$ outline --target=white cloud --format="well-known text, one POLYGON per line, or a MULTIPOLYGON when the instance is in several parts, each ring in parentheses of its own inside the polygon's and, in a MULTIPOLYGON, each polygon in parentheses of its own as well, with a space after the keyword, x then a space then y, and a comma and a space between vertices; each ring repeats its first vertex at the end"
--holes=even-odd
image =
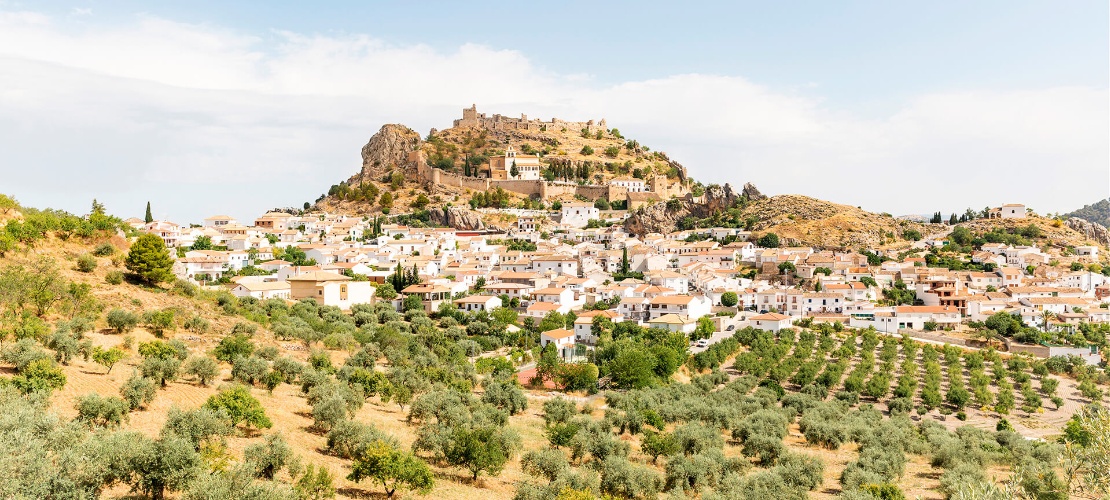
POLYGON ((894 213, 928 212, 1020 200, 1042 211, 1068 210, 1107 195, 1110 178, 1110 130, 1108 89, 1073 87, 1011 91, 974 90, 919 95, 884 118, 866 118, 835 110, 818 96, 819 83, 799 85, 800 90, 771 88, 736 76, 685 74, 607 86, 595 83, 586 73, 552 74, 539 68, 520 52, 469 44, 444 53, 423 45, 395 45, 368 35, 310 35, 287 32, 247 34, 218 26, 185 24, 143 15, 123 26, 77 24, 31 12, 0 12, 0 168, 5 177, 0 188, 30 204, 83 210, 94 195, 123 215, 136 215, 150 198, 157 214, 194 221, 213 211, 249 217, 266 208, 309 200, 359 169, 359 149, 383 122, 403 122, 421 131, 444 127, 472 102, 486 112, 572 119, 607 118, 609 124, 684 163, 695 177, 709 182, 754 182, 768 193, 796 192, 894 213))

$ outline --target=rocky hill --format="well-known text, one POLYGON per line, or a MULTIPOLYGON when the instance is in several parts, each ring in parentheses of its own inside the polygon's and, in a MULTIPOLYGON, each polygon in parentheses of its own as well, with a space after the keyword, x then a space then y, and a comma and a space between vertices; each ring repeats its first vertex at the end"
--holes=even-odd
POLYGON ((851 206, 838 204, 799 195, 779 195, 765 198, 752 184, 746 185, 742 193, 736 193, 727 183, 724 187, 710 186, 702 199, 687 197, 680 205, 661 203, 633 214, 626 223, 626 227, 631 233, 670 232, 699 220, 699 226, 718 225, 726 212, 725 222, 741 221, 744 228, 757 233, 775 232, 786 245, 800 245, 852 249, 861 247, 872 248, 886 248, 910 245, 911 241, 902 236, 910 229, 924 236, 944 231, 944 227, 896 219, 887 214, 876 214, 851 206))
POLYGON ((1110 226, 1110 199, 1103 199, 1093 204, 1087 205, 1070 213, 1061 216, 1066 219, 1074 217, 1095 223, 1105 227, 1110 226))
POLYGON ((376 133, 362 149, 362 167, 360 171, 349 179, 348 183, 353 186, 368 181, 380 181, 395 170, 400 168, 406 171, 406 175, 411 176, 415 174, 415 170, 406 164, 409 153, 419 148, 422 144, 421 138, 417 132, 403 125, 397 124, 386 124, 376 133))
MULTIPOLYGON (((408 209, 422 193, 434 207, 468 199, 476 187, 467 182, 431 183, 427 172, 437 170, 455 178, 478 180, 489 177, 489 158, 504 155, 510 146, 519 155, 535 155, 541 158, 544 178, 573 185, 606 186, 611 179, 621 177, 658 178, 666 188, 660 198, 685 194, 693 184, 684 166, 666 155, 625 137, 615 128, 607 128, 605 121, 569 122, 556 119, 545 121, 480 114, 470 107, 452 127, 441 130, 432 129, 425 138, 410 128, 399 124, 385 124, 362 148, 362 165, 358 172, 345 181, 334 186, 317 200, 317 207, 327 210, 366 214, 381 212, 380 195, 388 190, 395 212, 408 209)), ((551 199, 574 199, 573 188, 547 196, 551 199)), ((509 192, 511 198, 522 201, 529 197, 528 192, 509 192)))
POLYGON ((1039 228, 1042 239, 1052 245, 1061 248, 1070 246, 1094 244, 1105 247, 1110 245, 1110 235, 1105 227, 1077 218, 1071 218, 1065 221, 1058 219, 1032 214, 1022 219, 978 219, 960 224, 975 233, 982 233, 997 229, 1007 232, 1012 232, 1033 225, 1039 228))

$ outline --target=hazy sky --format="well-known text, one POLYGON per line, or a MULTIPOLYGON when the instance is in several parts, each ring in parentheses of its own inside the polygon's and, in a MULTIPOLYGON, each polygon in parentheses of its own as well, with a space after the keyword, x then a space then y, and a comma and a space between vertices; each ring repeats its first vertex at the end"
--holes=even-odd
POLYGON ((94 196, 120 216, 141 216, 146 200, 152 201, 155 216, 188 223, 219 212, 249 220, 271 207, 301 205, 360 169, 360 148, 383 123, 405 123, 424 135, 431 127, 445 128, 472 102, 483 112, 574 120, 607 118, 609 125, 681 162, 699 181, 740 184, 750 180, 767 194, 798 193, 897 214, 926 213, 1021 201, 1042 213, 1072 210, 1110 195, 1110 12, 1106 1, 856 2, 565 2, 557 3, 385 2, 137 1, 17 2, 0 0, 0 190, 31 206, 86 212, 94 196))

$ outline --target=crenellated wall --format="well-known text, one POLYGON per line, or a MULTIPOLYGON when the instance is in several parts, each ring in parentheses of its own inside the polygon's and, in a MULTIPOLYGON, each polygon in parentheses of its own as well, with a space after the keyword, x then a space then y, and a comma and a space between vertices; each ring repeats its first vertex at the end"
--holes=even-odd
POLYGON ((599 121, 589 120, 585 122, 569 121, 553 118, 549 121, 544 121, 537 119, 529 119, 523 113, 519 119, 498 114, 488 116, 484 113, 478 113, 474 104, 470 107, 463 110, 463 117, 452 122, 454 127, 481 127, 493 130, 517 130, 539 132, 544 126, 549 130, 560 130, 565 127, 568 131, 579 131, 584 128, 591 133, 608 130, 605 118, 599 121))

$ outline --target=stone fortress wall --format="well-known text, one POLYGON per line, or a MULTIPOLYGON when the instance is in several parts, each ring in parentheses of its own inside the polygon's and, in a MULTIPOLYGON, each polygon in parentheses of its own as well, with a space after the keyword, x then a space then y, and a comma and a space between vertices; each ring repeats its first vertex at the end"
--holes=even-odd
POLYGON ((578 132, 585 128, 591 133, 608 130, 604 118, 597 122, 590 120, 583 122, 566 121, 556 118, 546 122, 538 119, 528 119, 527 115, 522 114, 520 118, 513 118, 498 114, 488 116, 484 113, 477 113, 476 106, 472 103, 472 107, 463 109, 463 117, 453 121, 453 127, 481 127, 493 130, 516 130, 536 132, 540 132, 542 127, 547 127, 548 130, 560 130, 565 127, 568 131, 578 132))

